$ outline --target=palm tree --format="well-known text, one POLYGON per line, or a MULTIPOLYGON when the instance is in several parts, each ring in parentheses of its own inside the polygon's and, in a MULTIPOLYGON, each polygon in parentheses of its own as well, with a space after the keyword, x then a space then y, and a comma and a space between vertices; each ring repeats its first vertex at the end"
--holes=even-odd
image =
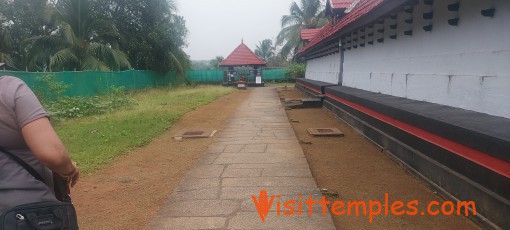
POLYGON ((119 35, 112 23, 102 19, 93 13, 88 0, 59 0, 55 8, 49 8, 46 13, 47 20, 56 28, 50 35, 39 36, 29 39, 31 46, 29 50, 32 58, 31 64, 36 65, 42 63, 56 70, 119 70, 132 68, 125 54, 118 49, 118 39, 119 35))
POLYGON ((12 40, 8 33, 5 31, 0 29, 0 63, 3 63, 8 66, 13 67, 14 67, 14 62, 10 55, 8 54, 8 50, 11 48, 12 40))
POLYGON ((319 28, 327 24, 329 20, 324 16, 323 7, 321 0, 301 0, 299 5, 295 2, 292 3, 290 9, 290 15, 282 15, 281 22, 282 29, 278 35, 276 45, 283 45, 280 52, 283 57, 287 57, 291 53, 295 53, 303 46, 303 42, 301 41, 300 34, 301 29, 319 28))
POLYGON ((273 45, 272 41, 269 39, 265 39, 265 40, 258 42, 260 43, 256 46, 255 53, 255 54, 265 61, 267 62, 268 61, 275 55, 275 48, 273 45))

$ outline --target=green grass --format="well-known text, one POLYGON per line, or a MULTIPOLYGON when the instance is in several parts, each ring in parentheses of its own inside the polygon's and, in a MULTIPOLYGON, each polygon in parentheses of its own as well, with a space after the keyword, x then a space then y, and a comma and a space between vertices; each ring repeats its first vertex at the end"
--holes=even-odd
POLYGON ((234 89, 220 86, 203 86, 194 88, 155 89, 137 93, 131 96, 137 101, 137 105, 104 115, 87 117, 60 122, 55 125, 55 129, 71 154, 73 159, 78 163, 82 172, 87 173, 93 172, 113 160, 118 156, 127 152, 128 150, 146 145, 153 139, 168 129, 181 118, 184 114, 234 91, 234 89))

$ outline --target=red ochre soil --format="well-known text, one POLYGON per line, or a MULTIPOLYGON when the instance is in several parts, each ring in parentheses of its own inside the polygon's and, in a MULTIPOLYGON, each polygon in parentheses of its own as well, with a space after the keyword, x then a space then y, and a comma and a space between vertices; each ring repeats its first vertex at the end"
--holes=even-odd
MULTIPOLYGON (((436 216, 421 215, 421 211, 426 211, 427 204, 431 201, 445 201, 428 187, 385 154, 346 123, 324 109, 309 108, 286 110, 289 120, 298 122, 291 122, 302 148, 309 163, 313 175, 319 188, 327 188, 329 193, 338 194, 338 197, 329 198, 333 201, 364 201, 368 204, 370 200, 382 202, 382 215, 374 217, 373 222, 369 223, 368 216, 361 215, 357 218, 354 212, 350 215, 332 216, 337 229, 476 229, 480 228, 466 217, 440 215, 436 216), (394 201, 402 201, 406 204, 414 200, 418 200, 418 215, 414 216, 404 215, 398 216, 392 215, 384 216, 384 210, 385 193, 389 198, 389 204, 394 201), (337 128, 344 133, 345 137, 313 137, 308 132, 307 128, 337 128)), ((307 98, 304 94, 297 90, 285 91, 280 88, 278 91, 282 98, 307 98)))
MULTIPOLYGON (((73 192, 73 198, 78 213, 80 229, 144 229, 150 222, 162 203, 167 199, 184 175, 202 155, 211 142, 209 138, 174 140, 173 135, 186 130, 221 130, 225 122, 250 93, 251 90, 240 90, 187 114, 169 130, 146 146, 132 151, 121 157, 97 172, 82 177, 73 192)), ((417 199, 420 203, 420 211, 424 209, 421 205, 433 200, 442 201, 440 197, 371 144, 350 127, 323 109, 296 109, 287 111, 288 117, 300 122, 291 122, 298 138, 312 143, 302 145, 318 187, 328 189, 330 193, 338 193, 337 201, 359 201, 378 200, 383 202, 385 194, 389 194, 389 201, 401 200, 405 202, 417 199), (313 137, 308 134, 307 128, 329 128, 337 127, 346 135, 343 137, 313 137)), ((478 229, 468 218, 453 216, 404 216, 375 216, 373 223, 369 223, 367 216, 335 216, 333 220, 338 229, 478 229)), ((304 97, 300 92, 292 90, 280 92, 286 98, 300 98, 304 97)))
POLYGON ((250 93, 250 90, 240 90, 221 98, 210 104, 200 107, 194 111, 187 113, 180 121, 159 137, 146 146, 134 150, 119 158, 99 171, 81 178, 72 194, 74 203, 77 210, 80 229, 144 229, 150 222, 162 204, 169 196, 183 176, 203 154, 206 148, 211 142, 211 138, 185 139, 178 141, 174 140, 173 136, 187 130, 221 130, 225 122, 250 93))

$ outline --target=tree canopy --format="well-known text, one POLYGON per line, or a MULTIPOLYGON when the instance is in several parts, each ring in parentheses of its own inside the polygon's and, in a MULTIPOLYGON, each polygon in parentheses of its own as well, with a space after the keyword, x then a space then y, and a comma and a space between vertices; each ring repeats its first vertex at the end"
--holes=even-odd
POLYGON ((300 31, 303 29, 319 28, 327 24, 329 20, 325 15, 323 1, 319 0, 300 0, 299 3, 293 2, 290 8, 290 14, 282 16, 281 21, 281 30, 277 37, 276 45, 282 45, 282 48, 280 52, 282 56, 286 57, 291 54, 295 54, 303 45, 300 35, 300 31))
POLYGON ((176 14, 176 7, 173 1, 161 0, 28 0, 18 1, 0 0, 0 58, 7 64, 13 68, 35 71, 86 70, 120 70, 132 68, 162 72, 175 71, 182 74, 191 66, 188 55, 182 50, 187 46, 186 39, 187 31, 184 18, 176 14), (16 37, 15 42, 10 38, 16 37))
POLYGON ((265 61, 267 62, 270 58, 272 58, 275 54, 274 52, 276 48, 273 45, 273 44, 272 40, 268 39, 266 39, 261 41, 256 45, 255 54, 265 61))

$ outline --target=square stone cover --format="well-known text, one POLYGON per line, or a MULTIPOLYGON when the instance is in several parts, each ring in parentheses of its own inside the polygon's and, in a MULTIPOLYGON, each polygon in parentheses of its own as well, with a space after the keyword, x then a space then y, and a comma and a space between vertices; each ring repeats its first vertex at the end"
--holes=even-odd
POLYGON ((211 137, 215 134, 217 130, 188 130, 180 132, 179 133, 174 136, 175 137, 188 138, 204 138, 211 137))
POLYGON ((337 128, 308 128, 308 131, 310 135, 317 136, 344 136, 343 132, 342 132, 337 128))

